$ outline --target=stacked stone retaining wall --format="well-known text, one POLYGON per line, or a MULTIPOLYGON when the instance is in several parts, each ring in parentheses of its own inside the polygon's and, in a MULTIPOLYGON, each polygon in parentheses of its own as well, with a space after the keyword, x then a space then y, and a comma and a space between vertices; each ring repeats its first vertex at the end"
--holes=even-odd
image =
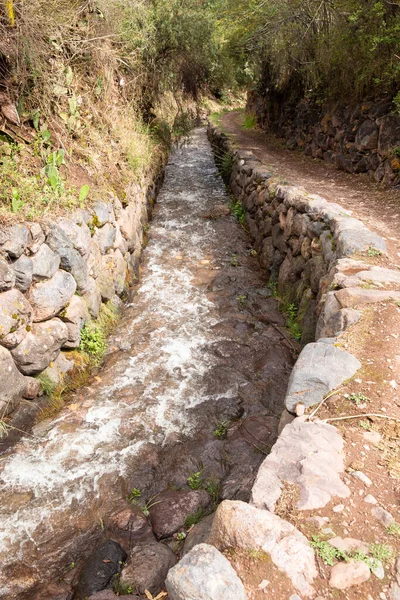
POLYGON ((281 101, 251 93, 248 100, 248 110, 256 115, 260 126, 287 140, 287 147, 292 150, 300 149, 307 155, 324 160, 341 170, 350 173, 367 173, 376 181, 394 187, 400 187, 400 115, 393 112, 391 102, 376 103, 366 102, 353 106, 336 107, 330 111, 322 112, 320 108, 306 99, 295 106, 281 101))
POLYGON ((91 208, 78 210, 69 216, 0 226, 0 420, 15 419, 21 406, 30 402, 41 393, 41 385, 35 375, 45 372, 55 382, 74 366, 70 351, 79 347, 82 329, 86 323, 97 318, 103 304, 110 303, 118 307, 122 304, 121 300, 136 276, 147 223, 163 174, 151 176, 147 183, 131 185, 124 204, 115 196, 95 203, 91 208))

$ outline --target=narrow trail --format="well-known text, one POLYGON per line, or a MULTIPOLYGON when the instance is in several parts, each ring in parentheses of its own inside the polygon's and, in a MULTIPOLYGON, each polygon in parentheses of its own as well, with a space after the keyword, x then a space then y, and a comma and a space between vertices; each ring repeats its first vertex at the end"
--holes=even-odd
POLYGON ((319 194, 329 201, 338 203, 352 212, 353 216, 363 221, 366 226, 386 239, 389 256, 392 265, 400 264, 400 190, 383 189, 366 175, 353 175, 339 171, 332 165, 318 159, 313 159, 298 151, 292 151, 286 148, 285 141, 258 129, 244 129, 242 125, 243 121, 243 112, 227 112, 222 117, 222 125, 226 133, 230 135, 242 150, 251 150, 264 164, 268 165, 291 184, 302 186, 310 193, 319 194))
POLYGON ((285 324, 266 285, 266 276, 253 256, 247 235, 226 209, 229 200, 215 167, 204 127, 194 131, 188 144, 172 155, 157 204, 135 296, 110 341, 111 350, 102 371, 89 387, 82 389, 58 417, 35 426, 33 438, 25 438, 0 458, 0 598, 37 599, 50 581, 74 579, 67 566, 80 563, 107 534, 108 518, 135 487, 141 489, 144 499, 168 487, 187 489, 187 478, 197 470, 221 484, 221 497, 247 500, 259 464, 276 439, 278 418, 293 360, 290 346, 278 329, 285 324), (219 421, 231 422, 227 440, 219 440, 213 435, 219 421), (270 319, 278 328, 268 325, 270 319))

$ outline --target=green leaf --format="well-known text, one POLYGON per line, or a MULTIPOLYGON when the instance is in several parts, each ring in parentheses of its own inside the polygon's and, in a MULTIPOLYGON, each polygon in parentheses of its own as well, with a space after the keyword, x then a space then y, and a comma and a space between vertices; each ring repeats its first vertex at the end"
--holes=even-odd
POLYGON ((56 159, 55 162, 57 167, 60 167, 63 163, 64 161, 65 151, 64 149, 60 149, 54 154, 56 155, 56 159))
POLYGON ((58 190, 60 180, 58 170, 56 166, 52 165, 47 165, 45 172, 48 179, 48 182, 53 190, 54 191, 58 190))
POLYGON ((79 194, 79 202, 82 204, 87 197, 89 193, 89 185, 85 184, 81 187, 79 194))
POLYGON ((33 124, 36 131, 40 130, 39 129, 39 121, 40 111, 38 110, 34 113, 33 118, 33 124))
POLYGON ((49 141, 51 137, 51 134, 49 130, 44 130, 41 134, 42 138, 44 142, 49 141))
POLYGON ((73 98, 69 98, 68 102, 69 102, 70 113, 75 116, 78 108, 77 102, 75 97, 71 97, 73 98))
POLYGON ((66 85, 69 86, 70 86, 73 80, 73 72, 70 66, 68 66, 65 70, 65 77, 66 85))

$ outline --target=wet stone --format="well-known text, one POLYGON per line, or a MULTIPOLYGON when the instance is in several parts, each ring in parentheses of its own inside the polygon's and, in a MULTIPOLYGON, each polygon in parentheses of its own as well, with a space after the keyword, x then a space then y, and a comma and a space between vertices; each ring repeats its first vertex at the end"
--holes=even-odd
POLYGON ((103 590, 108 587, 115 574, 120 573, 122 567, 122 563, 126 560, 127 556, 126 552, 115 542, 108 540, 95 550, 85 564, 80 575, 80 579, 75 591, 75 596, 76 600, 85 600, 93 594, 103 590))

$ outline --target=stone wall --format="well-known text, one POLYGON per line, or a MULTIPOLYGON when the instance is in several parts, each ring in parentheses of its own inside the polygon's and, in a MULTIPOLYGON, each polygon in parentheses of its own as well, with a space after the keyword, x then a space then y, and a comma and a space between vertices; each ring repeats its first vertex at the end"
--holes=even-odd
POLYGON ((377 181, 390 186, 400 186, 400 115, 391 113, 391 103, 375 103, 367 102, 351 107, 338 107, 328 112, 322 112, 320 108, 305 100, 294 106, 288 103, 250 93, 248 101, 248 110, 256 114, 258 122, 261 127, 285 138, 289 149, 301 149, 307 155, 324 160, 334 165, 339 169, 349 173, 367 173, 377 181))
POLYGON ((27 222, 0 227, 0 420, 10 415, 15 419, 23 399, 33 400, 41 391, 40 382, 33 376, 44 372, 55 381, 64 373, 72 369, 73 365, 71 350, 78 348, 81 340, 81 330, 87 322, 98 317, 102 304, 111 303, 117 306, 123 305, 121 299, 136 276, 145 230, 162 176, 152 176, 148 184, 131 184, 124 204, 115 196, 95 203, 91 208, 78 210, 71 215, 35 222, 27 222))

